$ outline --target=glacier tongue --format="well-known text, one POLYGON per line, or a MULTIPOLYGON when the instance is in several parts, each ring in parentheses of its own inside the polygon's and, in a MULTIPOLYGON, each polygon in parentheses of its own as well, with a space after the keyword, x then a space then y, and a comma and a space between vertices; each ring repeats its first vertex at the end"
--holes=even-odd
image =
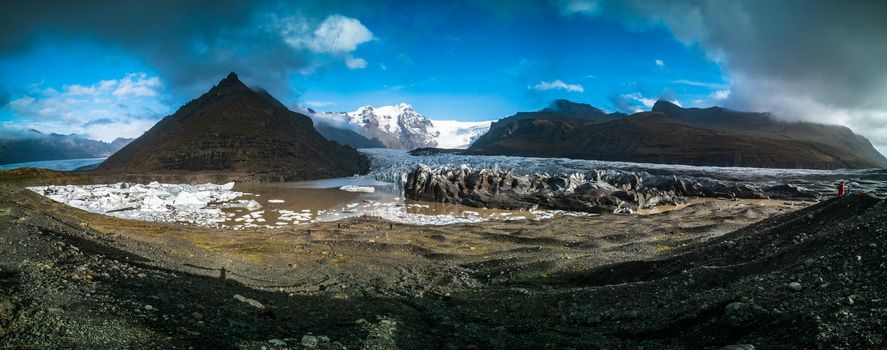
POLYGON ((439 136, 435 139, 438 148, 453 149, 466 149, 478 138, 484 134, 489 130, 490 126, 493 121, 467 122, 452 120, 432 120, 435 129, 439 132, 439 136))

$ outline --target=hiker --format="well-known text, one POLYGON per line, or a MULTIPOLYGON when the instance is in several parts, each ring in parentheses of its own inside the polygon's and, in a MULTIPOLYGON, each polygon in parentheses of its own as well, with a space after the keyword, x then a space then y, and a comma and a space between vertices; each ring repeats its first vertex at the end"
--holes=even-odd
POLYGON ((838 197, 843 197, 845 194, 846 187, 843 181, 842 181, 837 184, 837 193, 838 197))

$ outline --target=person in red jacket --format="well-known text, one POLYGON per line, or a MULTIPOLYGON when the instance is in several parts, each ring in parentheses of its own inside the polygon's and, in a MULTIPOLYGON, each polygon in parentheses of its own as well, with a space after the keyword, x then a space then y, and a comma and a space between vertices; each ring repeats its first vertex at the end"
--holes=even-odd
POLYGON ((837 184, 837 193, 838 197, 843 197, 845 194, 846 187, 843 181, 842 181, 837 184))

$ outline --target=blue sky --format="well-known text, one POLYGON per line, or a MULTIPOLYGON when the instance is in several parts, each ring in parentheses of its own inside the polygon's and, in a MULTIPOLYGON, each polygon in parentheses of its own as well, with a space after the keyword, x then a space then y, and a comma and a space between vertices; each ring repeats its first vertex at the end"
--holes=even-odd
MULTIPOLYGON (((664 25, 635 29, 603 16, 585 16, 579 13, 564 13, 556 6, 539 6, 534 13, 505 13, 485 6, 421 5, 389 3, 368 9, 363 7, 334 9, 304 20, 308 29, 294 35, 307 36, 309 51, 316 50, 306 65, 284 71, 279 80, 269 83, 266 76, 253 76, 250 71, 238 72, 247 84, 267 87, 288 105, 310 107, 320 110, 351 111, 363 105, 380 105, 407 102, 431 119, 482 120, 497 119, 520 111, 541 109, 556 97, 589 103, 609 111, 649 109, 642 102, 663 97, 689 105, 711 105, 713 93, 729 88, 729 82, 717 64, 711 61, 698 46, 681 44, 664 25), (349 20, 359 30, 344 31, 342 35, 361 35, 339 48, 310 43, 310 37, 332 16, 349 20)), ((227 73, 224 64, 201 80, 179 86, 174 80, 151 55, 141 55, 141 50, 84 29, 83 33, 37 28, 26 48, 0 55, 0 84, 10 103, 0 111, 0 122, 9 127, 32 127, 45 132, 76 132, 107 140, 119 136, 134 137, 155 121, 206 89, 227 73), (71 87, 97 87, 102 81, 125 81, 127 75, 160 81, 143 94, 121 94, 113 89, 95 91, 93 95, 70 93, 71 87)), ((298 7, 281 10, 255 11, 253 25, 245 26, 246 36, 278 36, 262 28, 292 16, 306 17, 298 7)), ((194 51, 199 51, 205 37, 181 38, 194 51)), ((233 45, 236 50, 259 51, 261 47, 233 45)), ((292 55, 305 55, 297 50, 292 55)))
POLYGON ((770 111, 781 118, 847 125, 871 139, 883 151, 887 145, 887 76, 880 67, 887 58, 886 28, 877 13, 882 5, 865 3, 837 6, 827 1, 786 0, 775 4, 750 0, 716 2, 693 0, 562 0, 374 1, 352 0, 283 2, 279 1, 198 0, 150 3, 97 0, 81 3, 47 0, 0 3, 0 130, 33 128, 46 132, 77 133, 101 140, 138 136, 158 120, 206 90, 233 69, 249 85, 264 87, 286 104, 328 111, 351 111, 360 106, 409 103, 431 119, 494 120, 521 111, 538 110, 557 98, 589 103, 608 111, 634 112, 648 109, 656 99, 668 99, 686 107, 720 105, 743 110, 770 111))
MULTIPOLYGON (((419 18, 408 18, 391 21, 389 16, 370 16, 360 20, 373 31, 377 39, 362 45, 354 54, 368 60, 364 70, 333 66, 322 74, 292 77, 293 85, 304 89, 302 101, 328 108, 351 110, 363 104, 389 104, 406 101, 433 118, 444 118, 474 120, 495 119, 518 111, 539 109, 557 97, 593 104, 608 110, 618 110, 612 100, 622 95, 641 95, 647 98, 667 97, 689 104, 693 101, 712 103, 707 98, 716 91, 727 89, 729 85, 718 65, 705 58, 705 53, 697 47, 681 44, 663 25, 634 31, 606 18, 561 14, 555 9, 533 17, 501 17, 494 13, 455 9, 450 12, 430 10, 446 19, 429 21, 419 18), (541 83, 558 81, 582 87, 582 91, 557 88, 542 90, 535 88, 541 83), (681 81, 700 82, 710 86, 689 85, 681 81)), ((632 105, 643 107, 637 100, 632 105)))

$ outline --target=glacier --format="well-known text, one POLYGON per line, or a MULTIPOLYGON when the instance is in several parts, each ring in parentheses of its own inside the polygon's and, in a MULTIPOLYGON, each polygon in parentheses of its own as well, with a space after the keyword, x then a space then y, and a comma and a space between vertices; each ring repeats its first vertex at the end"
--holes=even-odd
POLYGON ((503 156, 486 156, 443 153, 428 155, 414 156, 402 150, 382 149, 361 149, 360 151, 371 158, 371 170, 366 176, 378 180, 396 184, 401 187, 405 183, 407 174, 419 164, 423 164, 435 169, 444 168, 457 168, 464 165, 473 168, 509 171, 519 175, 556 174, 585 174, 591 172, 605 172, 611 177, 626 173, 636 173, 644 178, 663 177, 686 177, 702 182, 740 183, 761 187, 789 184, 803 187, 823 195, 831 195, 834 191, 834 182, 845 181, 853 190, 870 192, 877 195, 887 195, 887 169, 843 169, 827 170, 696 166, 588 160, 561 158, 546 158, 503 156))

